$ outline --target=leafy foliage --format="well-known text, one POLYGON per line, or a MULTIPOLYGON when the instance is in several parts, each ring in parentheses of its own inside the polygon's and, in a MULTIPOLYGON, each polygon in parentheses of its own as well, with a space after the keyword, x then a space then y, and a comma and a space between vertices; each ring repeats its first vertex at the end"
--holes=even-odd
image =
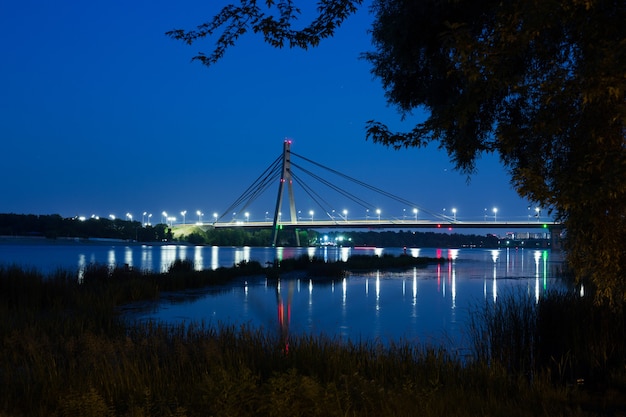
POLYGON ((623 2, 566 0, 553 2, 525 1, 488 1, 477 4, 467 1, 396 1, 378 0, 375 5, 376 20, 373 35, 377 51, 364 55, 373 65, 373 73, 382 79, 390 103, 397 105, 405 115, 420 106, 430 111, 428 119, 407 133, 393 133, 382 122, 368 122, 368 137, 375 142, 398 148, 424 145, 437 140, 461 171, 474 172, 476 160, 482 152, 497 152, 510 172, 513 184, 521 196, 555 210, 567 230, 568 259, 580 279, 591 278, 598 301, 619 302, 626 300, 626 254, 621 244, 626 236, 626 154, 625 150, 626 118, 626 26, 626 6, 623 2))
MULTIPOLYGON (((435 141, 448 153, 458 169, 472 174, 482 153, 497 153, 511 174, 511 181, 520 195, 554 212, 566 227, 568 259, 579 280, 594 288, 597 301, 613 304, 626 301, 626 253, 622 244, 626 238, 626 44, 626 2, 613 0, 560 0, 556 1, 520 0, 488 0, 477 3, 469 0, 375 0, 372 9, 376 18, 372 30, 375 51, 363 55, 373 66, 372 73, 382 80, 388 102, 398 107, 404 117, 416 109, 427 109, 428 118, 408 132, 393 132, 383 123, 372 120, 367 123, 367 139, 394 148, 421 147, 435 141)), ((241 0, 239 6, 227 5, 209 22, 192 31, 174 30, 166 34, 189 44, 222 31, 212 54, 194 57, 206 65, 214 64, 238 38, 250 30, 263 36, 270 45, 307 48, 327 37, 361 4, 360 0, 323 0, 318 3, 319 16, 303 29, 297 30, 291 25, 301 13, 290 0, 264 2, 264 9, 254 0, 241 0), (267 14, 276 9, 277 15, 267 14)))
POLYGON ((301 14, 301 10, 295 6, 293 0, 267 0, 263 1, 251 0, 241 0, 239 5, 231 4, 224 6, 218 14, 214 16, 210 22, 206 22, 200 25, 194 30, 177 29, 166 32, 171 38, 182 41, 189 45, 198 40, 220 33, 216 40, 214 50, 208 55, 201 53, 192 58, 208 66, 217 62, 225 53, 228 47, 233 46, 238 39, 249 31, 262 34, 264 41, 275 47, 280 48, 286 46, 306 49, 317 46, 322 39, 332 36, 334 32, 348 16, 356 11, 362 0, 321 0, 317 2, 318 16, 302 29, 294 29, 293 24, 301 14))

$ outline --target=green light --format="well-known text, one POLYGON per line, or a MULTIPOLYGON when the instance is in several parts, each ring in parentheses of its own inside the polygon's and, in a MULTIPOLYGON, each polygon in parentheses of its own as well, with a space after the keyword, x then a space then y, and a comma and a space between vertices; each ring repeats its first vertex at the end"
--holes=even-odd
POLYGON ((543 227, 544 229, 548 227, 547 224, 543 224, 543 227))

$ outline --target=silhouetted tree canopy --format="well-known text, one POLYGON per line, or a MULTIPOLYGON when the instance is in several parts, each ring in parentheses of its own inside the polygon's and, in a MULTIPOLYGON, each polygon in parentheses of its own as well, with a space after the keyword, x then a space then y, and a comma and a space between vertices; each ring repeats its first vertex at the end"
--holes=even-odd
POLYGON ((216 36, 215 46, 211 54, 200 53, 192 58, 208 66, 217 62, 224 54, 227 48, 234 45, 238 38, 250 31, 256 34, 261 34, 266 42, 272 46, 280 48, 286 46, 306 49, 317 46, 322 39, 332 36, 336 30, 347 17, 356 11, 362 0, 321 0, 317 2, 319 15, 307 25, 300 29, 294 29, 294 24, 302 13, 292 0, 266 0, 262 1, 252 0, 240 0, 238 5, 230 4, 222 8, 220 12, 209 21, 201 24, 194 30, 177 29, 166 32, 166 35, 190 45, 199 39, 216 36))
MULTIPOLYGON (((398 108, 405 117, 417 109, 426 110, 428 117, 408 132, 393 132, 381 121, 367 121, 367 139, 393 148, 420 147, 435 142, 445 149, 459 170, 472 174, 482 153, 497 153, 510 174, 512 184, 521 196, 554 212, 567 231, 566 247, 569 262, 580 281, 595 288, 596 300, 612 303, 626 301, 626 23, 626 3, 622 0, 490 0, 478 2, 467 0, 375 0, 372 9, 375 19, 371 32, 375 50, 362 54, 372 65, 372 73, 382 80, 388 102, 398 108)), ((241 0, 240 6, 228 5, 209 22, 192 31, 175 30, 167 33, 190 44, 207 36, 217 35, 216 47, 212 55, 195 57, 208 65, 216 62, 238 37, 250 30, 262 34, 270 45, 309 48, 327 37, 360 5, 362 1, 328 0, 318 2, 319 16, 301 30, 293 30, 292 23, 299 13, 292 1, 265 1, 241 0)))

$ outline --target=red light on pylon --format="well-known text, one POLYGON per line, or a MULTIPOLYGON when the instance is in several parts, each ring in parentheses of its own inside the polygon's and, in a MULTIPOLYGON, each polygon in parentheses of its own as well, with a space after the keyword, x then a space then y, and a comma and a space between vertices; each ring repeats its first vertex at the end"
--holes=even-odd
POLYGON ((437 228, 441 228, 441 224, 437 224, 437 228))

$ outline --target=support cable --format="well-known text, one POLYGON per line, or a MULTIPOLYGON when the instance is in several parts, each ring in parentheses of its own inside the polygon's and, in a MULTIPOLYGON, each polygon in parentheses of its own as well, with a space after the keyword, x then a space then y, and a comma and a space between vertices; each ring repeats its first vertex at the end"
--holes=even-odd
POLYGON ((325 212, 328 217, 332 219, 332 217, 329 212, 331 205, 325 200, 321 196, 305 183, 296 175, 292 171, 292 178, 302 187, 306 194, 310 196, 313 201, 325 212), (318 199, 323 201, 326 205, 325 207, 318 199))
POLYGON ((292 166, 296 167, 328 187, 343 195, 358 204, 367 209, 370 208, 375 207, 362 199, 348 192, 333 184, 329 181, 296 164, 292 162, 292 166))
POLYGON ((272 184, 273 177, 276 173, 280 174, 282 158, 282 154, 277 157, 255 181, 220 215, 216 221, 221 219, 237 207, 241 205, 242 202, 247 200, 246 207, 251 203, 251 199, 255 199, 272 184))
POLYGON ((448 220, 448 216, 442 216, 441 214, 430 211, 410 201, 378 188, 370 185, 364 182, 349 176, 331 168, 327 167, 301 155, 292 152, 291 154, 304 160, 316 166, 326 170, 363 187, 406 205, 418 208, 423 212, 427 213, 435 217, 448 220))
MULTIPOLYGON (((245 191, 215 220, 217 222, 242 205, 240 212, 248 207, 278 179, 282 178, 282 167, 284 155, 281 153, 245 191)), ((442 215, 426 209, 410 201, 335 170, 325 166, 310 159, 290 151, 290 155, 297 157, 313 165, 336 175, 344 179, 399 203, 416 208, 436 218, 452 220, 449 216, 442 215)), ((300 165, 290 161, 290 165, 307 175, 366 209, 375 209, 374 205, 334 184, 300 165)), ((316 192, 298 176, 297 176, 291 168, 290 173, 293 180, 302 187, 305 192, 326 214, 330 219, 335 220, 330 212, 332 205, 316 192)))

